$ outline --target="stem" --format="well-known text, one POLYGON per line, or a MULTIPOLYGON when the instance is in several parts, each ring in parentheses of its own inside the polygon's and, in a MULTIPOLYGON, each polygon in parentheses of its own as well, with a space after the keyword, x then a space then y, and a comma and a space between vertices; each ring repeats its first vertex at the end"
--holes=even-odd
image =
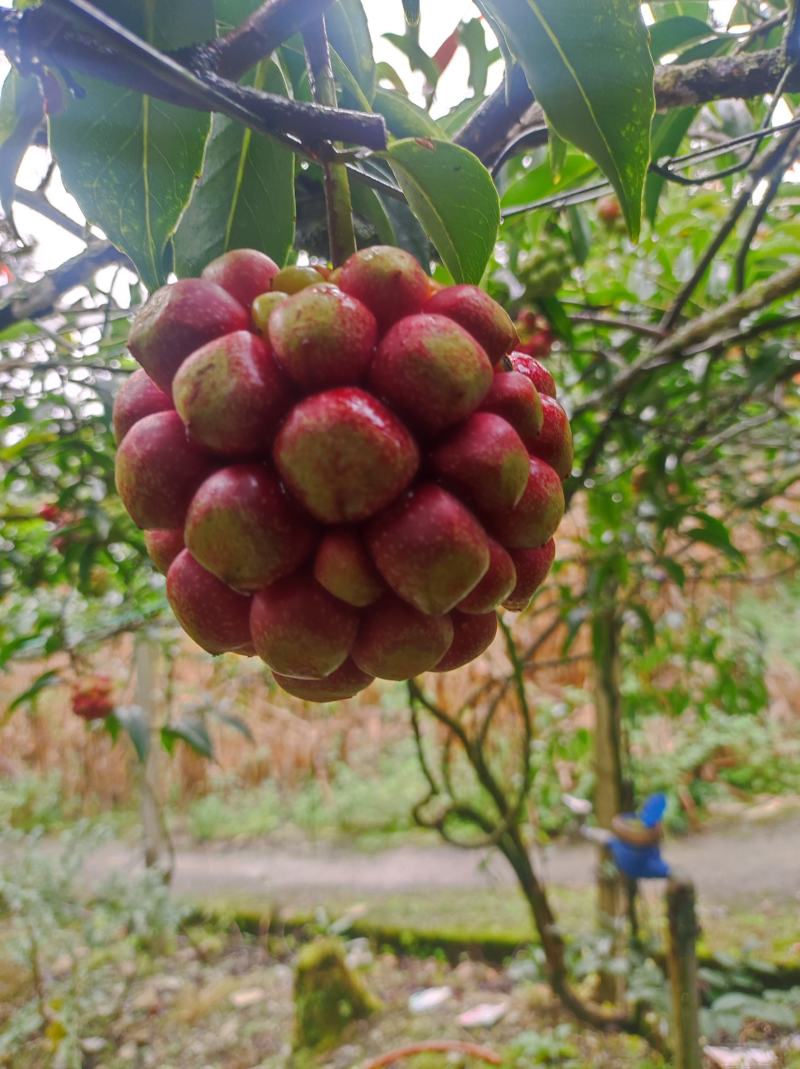
POLYGON ((471 1043, 455 1041, 433 1041, 420 1043, 393 1051, 381 1056, 367 1064, 363 1069, 387 1069, 397 1062, 420 1054, 431 1053, 455 1053, 465 1055, 492 1065, 501 1065, 501 1057, 494 1052, 471 1043))
MULTIPOLYGON (((322 163, 328 222, 331 260, 335 268, 343 263, 357 249, 352 210, 352 203, 348 173, 345 165, 327 160, 322 163)), ((322 105, 334 109, 339 105, 332 67, 324 14, 309 25, 304 34, 304 39, 311 86, 316 102, 322 105)))
POLYGON ((697 926, 695 903, 695 890, 692 882, 674 879, 669 882, 667 893, 668 933, 667 962, 672 991, 674 1064, 677 1069, 700 1069, 701 1064, 696 946, 697 926))

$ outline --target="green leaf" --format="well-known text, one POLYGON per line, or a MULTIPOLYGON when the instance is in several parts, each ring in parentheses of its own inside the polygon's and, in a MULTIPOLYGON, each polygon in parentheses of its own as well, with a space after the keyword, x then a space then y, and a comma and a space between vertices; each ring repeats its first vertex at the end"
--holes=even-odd
POLYGON ((12 220, 12 215, 17 174, 23 159, 44 119, 44 100, 39 79, 33 76, 22 77, 13 68, 4 81, 0 95, 0 203, 8 220, 12 220))
POLYGON ((19 694, 9 703, 2 721, 3 724, 8 721, 13 713, 24 705, 31 704, 42 691, 60 682, 60 677, 58 672, 51 670, 40 675, 23 691, 19 694))
POLYGON ((150 727, 148 718, 143 709, 137 705, 116 707, 115 715, 122 729, 129 737, 133 745, 138 758, 141 763, 146 763, 150 748, 150 727))
POLYGON ((478 158, 465 149, 446 141, 406 139, 395 143, 385 153, 413 212, 424 228, 456 282, 480 283, 496 241, 500 218, 499 198, 491 177, 478 158))
POLYGON ((420 72, 424 75, 428 88, 435 88, 440 76, 438 68, 431 57, 424 50, 419 43, 419 31, 417 25, 408 25, 405 34, 386 33, 382 36, 404 54, 412 70, 420 72))
POLYGON ((429 114, 402 94, 393 90, 378 89, 374 95, 373 106, 374 110, 384 116, 388 128, 391 134, 399 138, 420 138, 445 139, 446 135, 443 130, 429 114))
MULTIPOLYGON (((293 242, 296 217, 293 154, 287 148, 218 114, 214 119, 202 177, 174 239, 176 273, 183 276, 197 275, 209 261, 231 249, 247 247, 266 253, 282 265, 293 242)), ((279 66, 271 60, 251 72, 250 83, 275 93, 286 94, 287 87, 279 66)))
POLYGON ((165 748, 171 753, 174 747, 174 741, 183 741, 194 751, 210 760, 214 759, 214 748, 204 721, 198 717, 184 718, 175 724, 163 727, 161 732, 162 742, 165 748))
POLYGON ((325 18, 330 42, 349 70, 355 77, 368 101, 372 102, 377 82, 377 76, 373 45, 367 18, 361 0, 338 0, 327 12, 325 18))
POLYGON ((476 18, 462 23, 460 27, 460 42, 468 53, 470 66, 469 77, 469 86, 476 97, 481 97, 485 93, 489 66, 499 58, 499 51, 495 49, 491 50, 487 47, 484 23, 482 19, 476 18))
MULTIPOLYGON (((201 168, 211 121, 208 114, 167 104, 154 98, 81 76, 85 96, 71 99, 65 111, 50 118, 51 144, 65 183, 89 221, 99 226, 115 244, 130 256, 149 289, 165 282, 165 250, 182 216, 201 168)), ((98 6, 161 50, 171 50, 213 38, 215 32, 213 0, 149 0, 145 5, 135 0, 102 0, 98 6)))
POLYGON ((211 715, 221 722, 232 728, 252 743, 255 743, 255 738, 248 724, 239 717, 232 714, 211 710, 211 715))
POLYGON ((720 550, 731 559, 739 563, 745 563, 745 557, 732 543, 728 529, 721 520, 705 512, 693 512, 690 517, 698 521, 700 525, 687 531, 687 536, 693 541, 709 545, 720 550))
MULTIPOLYGON (((654 120, 653 129, 652 153, 654 161, 673 156, 679 148, 690 128, 699 110, 698 108, 685 108, 673 110, 664 115, 657 115, 654 120)), ((649 173, 645 184, 645 214, 652 225, 656 221, 659 202, 667 179, 656 173, 649 173)))
POLYGON ((559 185, 563 175, 563 168, 566 160, 568 149, 568 144, 552 129, 549 135, 549 156, 554 185, 559 185))
POLYGON ((631 236, 639 236, 644 185, 650 156, 650 129, 655 107, 653 84, 654 67, 638 3, 633 0, 593 0, 588 9, 584 0, 480 0, 479 7, 497 19, 552 127, 563 138, 578 146, 594 158, 616 189, 631 236))
POLYGON ((356 217, 360 217, 374 229, 379 244, 396 245, 396 236, 392 223, 382 199, 373 189, 362 183, 357 182, 352 185, 351 191, 353 210, 356 217))
POLYGON ((651 54, 657 60, 690 41, 717 36, 717 31, 699 19, 683 15, 657 22, 650 27, 651 54))
POLYGON ((405 19, 409 25, 417 25, 420 20, 420 0, 403 0, 403 7, 405 19))
MULTIPOLYGON (((504 208, 518 206, 539 200, 557 192, 549 159, 544 162, 528 171, 506 188, 502 196, 502 204, 504 208)), ((596 171, 596 165, 585 155, 571 151, 563 163, 558 192, 566 192, 571 186, 583 181, 589 175, 596 171)))

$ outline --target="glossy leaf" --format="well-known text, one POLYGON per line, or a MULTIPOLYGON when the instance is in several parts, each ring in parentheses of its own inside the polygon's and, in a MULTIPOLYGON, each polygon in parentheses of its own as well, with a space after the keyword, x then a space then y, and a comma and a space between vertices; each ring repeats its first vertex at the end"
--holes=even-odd
POLYGON ((150 731, 149 720, 140 706, 136 705, 116 707, 114 715, 123 731, 129 736, 140 762, 144 763, 147 759, 150 749, 150 731))
POLYGON ((384 116, 388 129, 393 136, 400 138, 416 137, 423 138, 444 139, 445 135, 443 130, 429 114, 402 94, 392 90, 380 89, 375 93, 373 104, 374 110, 384 116))
POLYGON ((341 58, 360 86, 367 100, 371 102, 374 95, 377 82, 376 68, 371 37, 367 17, 361 0, 338 0, 326 12, 326 24, 331 45, 341 58))
POLYGON ((500 218, 498 194, 489 173, 473 153, 446 141, 407 139, 391 145, 386 155, 413 211, 427 233, 456 282, 479 283, 482 277, 496 240, 500 218))
MULTIPOLYGON (((67 189, 73 194, 87 219, 101 228, 114 244, 130 255, 147 286, 152 289, 165 281, 164 251, 185 210, 201 167, 211 119, 208 114, 180 107, 102 82, 80 77, 86 95, 71 99, 65 111, 50 118, 51 143, 67 189)), ((146 6, 133 0, 105 0, 97 5, 160 49, 171 50, 212 38, 215 32, 214 10, 212 0, 152 0, 146 6)))
POLYGON ((175 741, 182 741, 198 754, 212 760, 215 756, 213 743, 203 720, 198 717, 188 717, 173 724, 165 726, 161 730, 162 744, 167 751, 173 753, 175 741))
POLYGON ((631 236, 639 236, 644 185, 650 156, 650 128, 654 112, 653 63, 638 4, 628 0, 594 0, 588 10, 585 0, 481 0, 479 6, 497 19, 554 131, 592 156, 615 186, 631 236))
MULTIPOLYGON (((265 252, 280 264, 285 262, 294 237, 295 216, 294 165, 293 153, 273 140, 253 132, 221 116, 215 116, 201 179, 175 237, 175 269, 179 275, 197 275, 211 259, 231 249, 249 247, 265 252)), ((271 92, 285 94, 288 88, 276 62, 259 65, 248 81, 271 92)))

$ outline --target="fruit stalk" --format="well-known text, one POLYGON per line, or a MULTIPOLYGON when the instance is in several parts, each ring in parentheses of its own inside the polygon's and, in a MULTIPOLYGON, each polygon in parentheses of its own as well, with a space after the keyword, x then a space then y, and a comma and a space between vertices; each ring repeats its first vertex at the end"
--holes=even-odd
MULTIPOLYGON (((351 194, 346 164, 325 161, 322 165, 327 213, 331 260, 335 268, 339 266, 356 251, 356 241, 353 221, 351 194)), ((304 41, 311 88, 317 103, 329 107, 338 108, 338 101, 324 15, 322 15, 308 26, 304 33, 304 41)))

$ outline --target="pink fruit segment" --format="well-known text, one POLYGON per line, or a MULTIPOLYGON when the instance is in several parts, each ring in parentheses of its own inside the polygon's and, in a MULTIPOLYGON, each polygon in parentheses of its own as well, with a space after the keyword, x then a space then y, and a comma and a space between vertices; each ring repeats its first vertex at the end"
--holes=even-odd
POLYGON ((441 315, 417 315, 400 320, 384 337, 378 347, 369 375, 370 388, 411 425, 428 434, 435 434, 460 421, 477 409, 492 385, 492 369, 487 355, 477 342, 458 324, 441 315))
POLYGON ((251 599, 235 592, 202 568, 192 557, 188 550, 183 550, 172 563, 167 576, 167 597, 180 625, 195 642, 207 651, 214 654, 246 648, 250 642, 249 616, 251 599))
POLYGON ((193 351, 215 338, 249 328, 249 317, 245 308, 218 285, 205 279, 185 279, 164 287, 155 292, 135 316, 129 338, 129 350, 163 392, 170 393, 174 376, 182 363, 193 351))
POLYGON ((347 523, 365 519, 389 503, 409 485, 419 466, 419 452, 413 439, 403 424, 382 404, 369 394, 357 388, 341 388, 310 396, 293 409, 277 438, 274 449, 275 462, 288 487, 314 517, 326 523, 347 523))
POLYGON ((315 526, 287 496, 275 474, 262 464, 242 464, 224 468, 214 473, 200 486, 191 503, 186 520, 185 534, 187 546, 203 567, 237 590, 254 591, 290 574, 312 553, 317 536, 315 526))
POLYGON ((143 529, 182 529, 187 508, 198 486, 214 469, 215 463, 208 453, 188 441, 184 425, 176 412, 170 411, 146 416, 132 427, 119 447, 116 458, 116 485, 125 507, 136 524, 143 529))
POLYGON ((279 267, 271 258, 258 251, 250 249, 239 249, 229 251, 209 263, 202 272, 202 278, 215 283, 223 288, 242 305, 248 310, 256 297, 270 290, 273 278, 279 273, 279 267))
POLYGON ((327 533, 318 547, 314 564, 314 575, 318 582, 334 596, 356 607, 363 607, 376 601, 385 590, 385 586, 357 532, 348 528, 336 528, 327 533))
POLYGON ((240 331, 212 341, 191 354, 178 370, 173 383, 175 407, 189 430, 190 437, 210 450, 229 457, 248 457, 265 453, 280 421, 292 405, 294 394, 289 382, 277 365, 269 348, 261 339, 248 331, 240 331))
POLYGON ((517 432, 524 445, 529 449, 541 430, 543 419, 541 401, 536 389, 528 378, 518 372, 501 372, 495 373, 489 392, 481 405, 481 410, 492 412, 504 418, 517 432))
POLYGON ((386 595, 379 602, 363 611, 361 623, 352 653, 353 660, 361 670, 370 675, 387 680, 405 680, 433 668, 442 658, 452 643, 453 625, 449 617, 444 615, 424 615, 394 595, 386 595))
POLYGON ((172 403, 169 397, 154 383, 143 369, 138 369, 126 381, 117 393, 114 403, 112 419, 115 440, 118 445, 134 424, 145 416, 172 409, 172 403))
POLYGON ((457 606, 458 612, 480 614, 492 612, 510 595, 517 582, 516 572, 512 558, 506 550, 494 539, 488 538, 490 562, 487 572, 474 589, 457 606))
POLYGON ((553 376, 547 368, 531 355, 520 352, 512 352, 510 359, 513 370, 527 377, 534 385, 538 393, 556 398, 556 386, 553 376))
POLYGON ((311 575, 297 574, 280 581, 255 595, 251 615, 252 639, 258 654, 275 673, 301 679, 324 679, 341 666, 349 655, 358 630, 359 616, 356 610, 333 597, 318 584, 311 575))
POLYGON ((366 306, 333 285, 321 283, 305 289, 275 307, 270 315, 268 332, 277 360, 293 381, 305 391, 357 384, 362 379, 371 360, 377 338, 377 326, 373 316, 366 306))
POLYGON ((488 523, 488 527, 493 536, 508 549, 532 549, 541 546, 551 538, 563 518, 565 507, 564 493, 560 477, 548 464, 536 457, 531 457, 528 484, 520 501, 514 509, 494 515, 488 523))
POLYGON ((317 680, 298 679, 273 673, 274 679, 283 690, 293 696, 309 702, 329 702, 347 699, 362 691, 373 682, 373 677, 361 671, 349 658, 341 667, 323 679, 317 680))
POLYGON ((447 672, 461 667, 476 659, 490 646, 496 635, 498 623, 495 611, 478 615, 467 615, 456 611, 451 614, 454 631, 453 641, 448 651, 433 669, 437 672, 447 672))
POLYGON ((476 285, 457 285, 444 288, 430 298, 425 307, 425 312, 445 315, 458 323, 473 336, 485 351, 491 363, 495 364, 512 349, 517 340, 517 334, 512 320, 502 307, 476 285))
POLYGON ((152 530, 145 532, 145 542, 148 554, 158 571, 166 575, 173 561, 184 548, 183 530, 152 530))
POLYGON ((373 520, 367 528, 367 545, 380 573, 394 592, 421 612, 434 615, 448 612, 476 586, 489 567, 489 550, 486 534, 471 512, 456 498, 435 484, 424 484, 373 520))
POLYGON ((529 447, 531 454, 540 457, 553 467, 562 479, 567 478, 571 472, 574 460, 574 451, 571 427, 565 412, 558 402, 549 396, 545 395, 541 397, 543 412, 543 426, 539 434, 529 447))
POLYGON ((358 252, 349 258, 340 270, 339 283, 342 290, 356 298, 368 307, 375 317, 382 334, 399 319, 420 311, 428 297, 430 284, 428 277, 411 254, 399 249, 387 246, 376 246, 358 252))
POLYGON ((507 421, 493 413, 478 411, 458 425, 432 452, 431 457, 434 470, 445 485, 476 509, 494 511, 511 508, 519 501, 527 483, 529 463, 527 450, 518 434, 507 421))
POLYGON ((526 550, 511 550, 511 556, 517 572, 517 582, 512 592, 503 602, 505 608, 517 612, 525 609, 536 591, 541 585, 549 572, 555 556, 555 544, 552 538, 539 548, 526 550))

